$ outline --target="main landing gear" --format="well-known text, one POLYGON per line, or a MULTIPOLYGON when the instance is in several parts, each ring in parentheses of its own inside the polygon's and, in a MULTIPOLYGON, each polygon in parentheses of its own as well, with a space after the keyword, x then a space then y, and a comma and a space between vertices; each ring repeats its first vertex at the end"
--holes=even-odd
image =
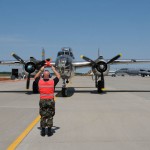
POLYGON ((69 83, 68 79, 66 80, 67 79, 63 79, 62 91, 62 95, 63 97, 67 97, 68 93, 68 90, 66 86, 66 83, 69 83))
POLYGON ((98 93, 103 93, 104 91, 105 84, 104 83, 104 77, 102 72, 101 76, 101 80, 98 80, 98 78, 99 77, 95 76, 95 84, 97 88, 98 93))

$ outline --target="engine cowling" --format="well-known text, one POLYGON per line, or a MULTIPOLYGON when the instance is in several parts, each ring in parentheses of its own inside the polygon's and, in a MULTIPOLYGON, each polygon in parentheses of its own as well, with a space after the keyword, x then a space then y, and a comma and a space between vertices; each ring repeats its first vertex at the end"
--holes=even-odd
POLYGON ((31 74, 32 73, 36 70, 36 66, 35 63, 31 62, 29 62, 25 64, 25 71, 31 74))
POLYGON ((94 74, 99 76, 102 74, 100 73, 107 74, 108 74, 109 70, 109 66, 106 62, 101 60, 101 61, 96 62, 96 63, 97 64, 92 66, 92 70, 94 74))

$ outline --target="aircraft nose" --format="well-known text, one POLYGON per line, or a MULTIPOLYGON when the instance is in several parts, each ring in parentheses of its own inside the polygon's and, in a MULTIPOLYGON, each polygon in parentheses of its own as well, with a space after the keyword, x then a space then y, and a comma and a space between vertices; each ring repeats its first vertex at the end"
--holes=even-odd
POLYGON ((59 59, 58 63, 58 67, 65 67, 67 63, 67 58, 63 57, 59 59))

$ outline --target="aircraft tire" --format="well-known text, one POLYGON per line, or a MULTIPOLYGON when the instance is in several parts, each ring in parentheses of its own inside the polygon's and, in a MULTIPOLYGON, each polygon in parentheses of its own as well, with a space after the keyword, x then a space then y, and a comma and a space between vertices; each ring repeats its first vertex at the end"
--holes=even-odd
POLYGON ((98 93, 102 93, 102 91, 103 93, 102 88, 104 88, 104 81, 98 81, 98 85, 97 83, 98 87, 97 85, 98 93))
POLYGON ((38 86, 36 82, 34 81, 33 80, 32 90, 33 88, 33 93, 39 93, 38 88, 38 86))
POLYGON ((67 88, 62 88, 62 95, 63 97, 67 97, 67 88))

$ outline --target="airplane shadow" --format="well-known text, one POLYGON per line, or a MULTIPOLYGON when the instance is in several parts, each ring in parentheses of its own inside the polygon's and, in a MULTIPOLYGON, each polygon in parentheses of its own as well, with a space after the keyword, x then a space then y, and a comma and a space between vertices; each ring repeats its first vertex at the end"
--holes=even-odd
MULTIPOLYGON (((56 133, 57 132, 55 131, 60 129, 60 127, 53 126, 51 129, 52 133, 52 135, 56 133)), ((37 127, 38 130, 41 130, 41 127, 37 127)), ((46 134, 48 131, 46 127, 46 129, 46 134)))
MULTIPOLYGON (((91 88, 90 90, 89 87, 72 87, 68 87, 68 96, 66 97, 71 97, 72 96, 76 93, 86 93, 97 94, 101 95, 109 93, 122 93, 120 92, 125 93, 135 93, 133 92, 138 93, 136 92, 145 93, 149 93, 150 91, 150 90, 106 90, 101 93, 98 93, 97 90, 92 90, 92 88, 96 88, 95 87, 91 87, 91 88), (83 91, 82 88, 83 88, 85 89, 83 91), (87 88, 89 89, 87 90, 86 88, 87 88), (79 89, 77 88, 81 88, 79 89)), ((56 93, 58 93, 54 96, 59 97, 63 97, 61 91, 57 91, 56 89, 56 93)))
MULTIPOLYGON (((67 90, 67 97, 69 97, 73 96, 73 95, 75 92, 75 88, 73 87, 68 87, 67 90)), ((56 94, 55 96, 58 97, 63 97, 62 94, 61 90, 55 90, 56 94)))

